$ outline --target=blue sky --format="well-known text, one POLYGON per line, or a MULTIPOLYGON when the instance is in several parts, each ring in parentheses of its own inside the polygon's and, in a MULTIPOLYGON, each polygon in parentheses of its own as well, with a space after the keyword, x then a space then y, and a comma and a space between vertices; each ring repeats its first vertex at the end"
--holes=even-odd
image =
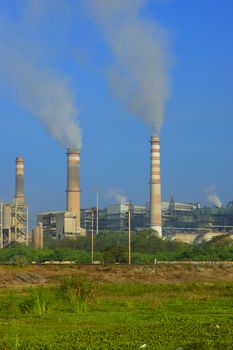
MULTIPOLYGON (((81 207, 95 206, 95 186, 100 188, 100 206, 115 202, 113 198, 108 198, 107 193, 113 190, 126 195, 128 199, 142 205, 149 199, 149 139, 152 131, 122 104, 112 93, 106 78, 106 70, 113 60, 113 56, 98 25, 79 1, 55 1, 10 1, 0 0, 0 41, 4 41, 4 46, 0 47, 0 61, 5 47, 16 48, 29 60, 33 60, 36 65, 63 77, 72 94, 73 101, 79 113, 78 119, 83 135, 83 145, 81 153, 81 207)), ((167 201, 173 195, 177 201, 199 201, 203 205, 207 205, 205 190, 210 187, 214 187, 222 202, 226 203, 233 199, 232 185, 233 127, 233 23, 232 19, 233 5, 232 0, 183 0, 159 1, 149 0, 141 15, 160 24, 167 31, 173 67, 170 71, 171 93, 165 108, 165 117, 161 132, 162 198, 167 201)), ((4 76, 0 85, 0 114, 1 118, 0 139, 0 200, 10 201, 14 194, 14 162, 17 155, 25 156, 25 189, 32 222, 36 213, 43 210, 65 209, 66 165, 65 150, 47 131, 35 115, 18 101, 4 76)))

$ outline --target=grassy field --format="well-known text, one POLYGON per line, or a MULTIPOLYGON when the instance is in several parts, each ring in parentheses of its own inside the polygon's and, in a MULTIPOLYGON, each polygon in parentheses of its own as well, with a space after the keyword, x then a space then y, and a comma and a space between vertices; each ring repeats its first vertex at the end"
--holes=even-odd
POLYGON ((43 287, 5 289, 1 291, 0 314, 0 349, 135 349, 139 349, 143 344, 145 349, 166 350, 187 349, 206 350, 210 349, 223 350, 233 349, 233 282, 199 283, 186 282, 167 284, 135 283, 124 284, 91 282, 77 276, 62 279, 57 286, 43 287))

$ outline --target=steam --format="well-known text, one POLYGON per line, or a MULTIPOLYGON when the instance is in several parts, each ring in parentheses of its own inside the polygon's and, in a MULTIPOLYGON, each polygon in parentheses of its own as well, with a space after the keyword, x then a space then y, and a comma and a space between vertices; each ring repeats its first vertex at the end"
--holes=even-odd
POLYGON ((222 203, 220 199, 217 195, 215 191, 214 187, 210 188, 206 191, 206 197, 209 203, 210 203, 214 205, 219 208, 223 207, 222 206, 222 203))
MULTIPOLYGON (((20 44, 14 38, 15 30, 11 29, 11 23, 6 23, 0 27, 0 63, 1 87, 4 87, 4 92, 7 90, 20 105, 38 119, 51 136, 57 140, 63 147, 81 147, 81 131, 76 119, 79 113, 75 103, 74 96, 69 82, 65 76, 52 70, 41 64, 38 55, 33 55, 33 51, 30 46, 29 39, 27 42, 27 37, 30 30, 30 24, 26 31, 25 39, 18 40, 20 44), (3 32, 8 33, 6 39, 3 32)), ((38 44, 37 51, 41 49, 38 44)), ((24 34, 19 31, 19 35, 24 34)))
POLYGON ((125 204, 127 201, 127 197, 123 194, 119 192, 121 191, 119 191, 112 190, 108 192, 105 196, 107 198, 113 198, 117 203, 121 204, 125 204))
POLYGON ((96 21, 102 29, 108 44, 110 47, 115 61, 108 72, 108 76, 112 89, 114 95, 120 99, 130 112, 134 113, 148 125, 152 128, 153 133, 159 134, 161 126, 163 121, 165 105, 169 95, 169 82, 168 73, 170 64, 165 31, 160 27, 158 23, 153 22, 146 18, 142 17, 140 13, 147 0, 85 0, 96 21))

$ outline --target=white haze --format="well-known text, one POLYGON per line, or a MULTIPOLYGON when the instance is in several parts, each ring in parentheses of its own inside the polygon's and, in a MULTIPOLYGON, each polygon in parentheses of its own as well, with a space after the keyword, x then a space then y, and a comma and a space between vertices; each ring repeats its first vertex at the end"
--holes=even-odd
MULTIPOLYGON (((66 77, 50 68, 40 63, 40 58, 35 55, 34 49, 30 50, 30 43, 26 41, 30 31, 30 25, 25 24, 22 33, 17 31, 13 24, 3 20, 0 27, 0 70, 1 80, 0 85, 4 88, 4 92, 8 91, 15 100, 19 104, 33 116, 37 118, 52 137, 56 139, 63 147, 81 147, 81 131, 76 119, 79 114, 71 87, 66 77), (20 40, 15 38, 18 33, 20 40)), ((43 51, 38 42, 38 51, 43 51)))
POLYGON ((119 192, 121 191, 119 191, 112 190, 107 193, 106 193, 105 197, 108 198, 113 198, 117 203, 121 204, 125 204, 127 201, 127 197, 123 194, 119 192))
POLYGON ((96 21, 101 27, 108 44, 113 54, 114 62, 108 72, 108 76, 112 89, 114 95, 118 97, 131 112, 136 115, 152 128, 153 133, 159 134, 164 117, 165 105, 169 96, 169 81, 168 74, 170 63, 167 45, 167 40, 165 32, 158 23, 154 22, 140 16, 141 11, 148 1, 145 0, 84 0, 96 21))
POLYGON ((219 208, 223 207, 222 206, 222 202, 218 196, 217 195, 214 189, 215 188, 211 188, 206 190, 206 197, 209 203, 210 203, 219 208))

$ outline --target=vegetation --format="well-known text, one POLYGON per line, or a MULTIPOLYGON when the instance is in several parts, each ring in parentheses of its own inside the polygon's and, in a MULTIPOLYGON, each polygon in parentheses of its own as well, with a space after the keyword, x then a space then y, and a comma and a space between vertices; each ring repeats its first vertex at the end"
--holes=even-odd
POLYGON ((86 349, 90 350, 99 349, 138 349, 146 343, 146 349, 167 350, 185 349, 200 350, 233 350, 233 315, 232 311, 233 283, 206 283, 154 284, 95 284, 78 276, 73 276, 70 278, 61 280, 56 287, 1 291, 0 314, 0 348, 9 350, 20 349, 86 349))
MULTIPOLYGON (((209 261, 233 261, 233 241, 230 235, 218 236, 207 242, 197 243, 192 245, 166 239, 164 240, 158 237, 151 230, 144 230, 132 236, 132 263, 137 264, 153 264, 155 260, 160 261, 179 261, 186 260, 209 261)), ((64 240, 60 241, 50 240, 46 240, 46 247, 43 249, 36 250, 15 244, 11 245, 7 248, 0 251, 0 263, 9 263, 22 266, 33 261, 40 262, 51 261, 62 261, 66 260, 81 264, 87 264, 91 262, 90 253, 90 237, 81 237, 75 240, 64 240)), ((127 263, 128 259, 128 238, 127 233, 117 232, 103 232, 94 238, 94 260, 104 263, 127 263)))

